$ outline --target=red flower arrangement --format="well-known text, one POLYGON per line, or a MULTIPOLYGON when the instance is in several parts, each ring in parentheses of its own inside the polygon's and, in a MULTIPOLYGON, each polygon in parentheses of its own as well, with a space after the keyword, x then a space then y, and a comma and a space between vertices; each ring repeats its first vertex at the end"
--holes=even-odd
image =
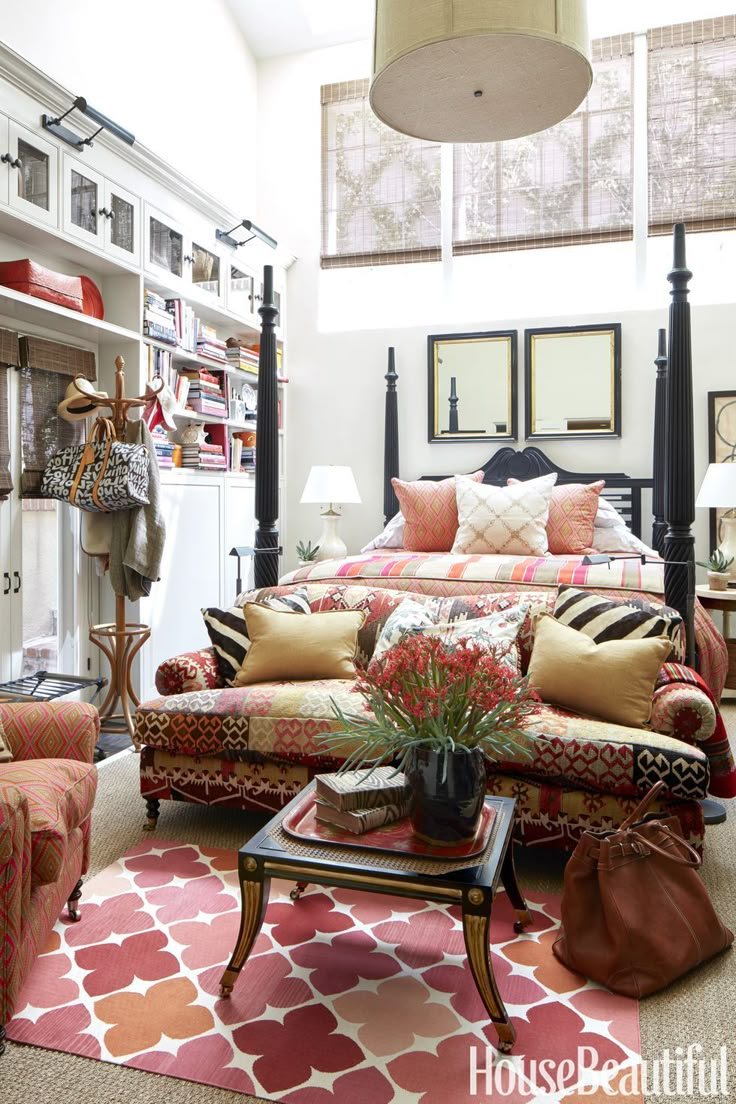
POLYGON ((397 770, 405 769, 413 748, 422 747, 446 752, 479 747, 491 759, 512 747, 525 753, 518 743, 523 719, 537 711, 538 696, 525 678, 516 674, 502 659, 504 653, 464 639, 450 646, 437 637, 415 634, 405 637, 359 678, 358 687, 366 702, 366 715, 345 715, 333 701, 333 710, 343 726, 342 732, 325 734, 320 738, 334 746, 356 741, 342 769, 378 765, 398 759, 397 770))

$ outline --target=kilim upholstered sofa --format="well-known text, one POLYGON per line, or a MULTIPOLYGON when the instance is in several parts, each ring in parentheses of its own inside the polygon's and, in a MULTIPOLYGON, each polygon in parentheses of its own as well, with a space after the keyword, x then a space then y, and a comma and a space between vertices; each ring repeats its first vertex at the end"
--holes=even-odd
MULTIPOLYGON (((336 769, 340 762, 326 754, 316 735, 337 728, 330 700, 337 700, 345 711, 356 711, 362 703, 351 681, 271 683, 235 688, 223 687, 213 649, 206 649, 169 659, 157 671, 157 686, 162 696, 141 704, 136 713, 136 741, 141 750, 140 774, 141 792, 147 802, 150 828, 155 827, 161 798, 272 811, 284 806, 317 772, 336 769)), ((701 848, 705 829, 699 800, 707 794, 710 776, 725 770, 732 781, 730 754, 722 746, 723 731, 717 711, 706 693, 688 680, 698 677, 675 664, 666 664, 654 693, 651 730, 631 729, 567 713, 546 704, 532 724, 542 734, 532 762, 522 759, 488 767, 488 792, 517 797, 517 837, 524 842, 570 850, 586 828, 620 824, 654 780, 665 779, 668 788, 660 807, 679 816, 685 837, 701 848)), ((305 585, 311 610, 362 609, 367 615, 358 638, 358 666, 367 664, 383 623, 407 593, 362 586, 317 583, 305 585)), ((531 612, 554 605, 554 595, 529 592, 444 598, 412 594, 414 601, 439 603, 442 620, 472 619, 526 600, 533 604, 519 634, 522 671, 526 669, 533 642, 531 612)), ((294 587, 278 587, 244 596, 244 601, 286 593, 294 587)))
POLYGON ((0 1050, 2 1054, 5 1024, 12 1016, 21 987, 37 954, 41 951, 66 901, 70 919, 79 919, 78 903, 82 877, 89 865, 90 817, 96 792, 97 772, 91 761, 100 731, 97 710, 87 703, 46 703, 0 704, 0 720, 13 762, 0 762, 0 1050))

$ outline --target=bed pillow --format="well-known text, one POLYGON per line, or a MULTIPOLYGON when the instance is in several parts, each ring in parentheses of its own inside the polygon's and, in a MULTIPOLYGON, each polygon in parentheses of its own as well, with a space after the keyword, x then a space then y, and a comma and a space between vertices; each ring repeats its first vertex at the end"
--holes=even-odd
POLYGON ((561 623, 547 613, 540 613, 535 622, 535 640, 528 671, 529 682, 539 693, 543 701, 577 712, 626 726, 641 727, 647 723, 651 714, 653 693, 658 674, 671 649, 671 641, 665 637, 640 640, 616 640, 597 644, 589 637, 561 623))
MULTIPOLYGON (((452 548, 458 528, 458 514, 454 476, 438 482, 427 480, 404 482, 396 478, 391 481, 398 498, 405 523, 403 547, 409 551, 436 552, 449 552, 452 548)), ((476 471, 470 475, 461 477, 473 482, 482 483, 484 471, 476 471)))
POLYGON ((668 658, 677 661, 682 658, 681 649, 682 617, 676 610, 664 605, 658 608, 641 598, 628 598, 624 600, 610 599, 589 591, 564 584, 559 587, 553 615, 558 621, 588 636, 597 643, 615 640, 666 637, 671 641, 672 653, 668 658))
POLYGON ((557 476, 552 474, 506 487, 478 484, 468 477, 456 476, 457 505, 459 525, 452 551, 459 554, 496 554, 530 556, 547 555, 548 545, 546 529, 552 492, 557 476))
POLYGON ((250 644, 242 666, 233 681, 236 687, 262 682, 328 679, 354 679, 356 674, 357 637, 366 615, 362 610, 313 612, 309 617, 295 617, 286 611, 274 609, 259 603, 247 603, 243 608, 250 644))
MULTIPOLYGON (((575 554, 580 555, 587 553, 593 548, 593 533, 598 510, 600 493, 606 485, 604 479, 588 484, 574 483, 555 486, 552 491, 547 528, 548 545, 550 554, 555 555, 575 554)), ((509 478, 508 485, 518 485, 521 481, 509 478)))
POLYGON ((400 510, 387 524, 382 532, 361 549, 361 553, 366 553, 373 550, 388 548, 404 548, 405 520, 400 510))
POLYGON ((594 526, 592 545, 594 551, 611 554, 618 553, 633 553, 655 559, 659 558, 657 553, 636 537, 621 519, 622 524, 609 527, 594 526))
MULTIPOLYGON (((242 607, 232 607, 226 610, 212 607, 202 609, 205 625, 216 656, 220 677, 226 686, 233 686, 235 677, 242 666, 250 644, 242 607)), ((311 614, 306 588, 301 587, 287 594, 267 598, 261 603, 270 608, 290 613, 311 614)))

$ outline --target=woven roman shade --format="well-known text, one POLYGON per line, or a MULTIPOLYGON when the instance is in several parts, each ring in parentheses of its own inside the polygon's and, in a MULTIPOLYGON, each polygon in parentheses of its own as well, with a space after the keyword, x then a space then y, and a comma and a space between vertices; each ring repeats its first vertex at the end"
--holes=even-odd
POLYGON ((58 416, 57 408, 73 375, 83 374, 90 380, 96 376, 95 353, 35 337, 21 337, 19 344, 20 366, 20 397, 22 472, 21 494, 27 498, 39 498, 43 472, 51 456, 68 445, 81 442, 84 438, 84 421, 68 422, 58 416))
POLYGON ((532 248, 608 240, 631 239, 633 232, 633 35, 626 34, 592 42, 593 86, 581 108, 562 122, 536 135, 502 143, 455 145, 454 150, 453 254, 532 248))
POLYGON ((670 233, 674 222, 685 222, 688 231, 727 229, 736 226, 736 15, 654 29, 648 32, 648 153, 650 234, 670 233))
POLYGON ((0 500, 7 498, 13 488, 10 472, 9 426, 8 383, 8 369, 15 368, 18 364, 18 336, 14 331, 0 330, 0 500))
POLYGON ((440 208, 440 144, 414 139, 393 131, 378 120, 368 104, 368 79, 323 86, 321 91, 322 109, 322 236, 321 263, 323 268, 439 260, 441 243, 440 208))

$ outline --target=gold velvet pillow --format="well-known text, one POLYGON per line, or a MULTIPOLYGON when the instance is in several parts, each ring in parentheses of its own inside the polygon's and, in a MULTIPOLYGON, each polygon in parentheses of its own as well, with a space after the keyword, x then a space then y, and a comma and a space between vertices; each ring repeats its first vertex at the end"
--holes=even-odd
POLYGON ((0 763, 7 762, 11 762, 13 758, 12 751, 10 748, 3 727, 2 720, 0 717, 0 763))
POLYGON ((528 670, 529 681, 545 702, 622 725, 641 727, 650 719, 652 705, 652 697, 658 673, 671 652, 671 640, 659 637, 637 640, 616 640, 597 644, 586 635, 560 623, 548 613, 542 613, 536 618, 534 644, 528 670))
POLYGON ((243 609, 250 646, 233 683, 236 687, 267 681, 325 679, 350 679, 356 676, 355 662, 358 632, 366 615, 361 611, 326 611, 302 617, 254 603, 247 603, 243 609))

